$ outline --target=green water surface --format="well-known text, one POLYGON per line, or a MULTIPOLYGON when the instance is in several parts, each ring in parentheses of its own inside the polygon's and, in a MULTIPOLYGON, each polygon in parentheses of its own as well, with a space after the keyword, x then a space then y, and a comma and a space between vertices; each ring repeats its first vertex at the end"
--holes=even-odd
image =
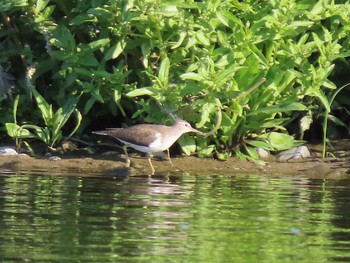
POLYGON ((48 171, 37 175, 32 173, 18 174, 7 172, 0 172, 0 262, 7 262, 350 262, 350 180, 327 180, 286 177, 282 178, 267 178, 260 175, 243 176, 223 175, 168 175, 115 177, 102 175, 87 176, 75 175, 65 176, 53 175, 48 171))

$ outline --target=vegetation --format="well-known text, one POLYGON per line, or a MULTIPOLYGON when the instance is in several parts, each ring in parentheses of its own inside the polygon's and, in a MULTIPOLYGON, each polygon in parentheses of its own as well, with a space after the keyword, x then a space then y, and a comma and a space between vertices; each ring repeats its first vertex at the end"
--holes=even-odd
POLYGON ((0 37, 0 91, 2 95, 0 107, 3 129, 12 137, 19 139, 36 138, 53 147, 63 140, 63 133, 85 132, 93 127, 100 117, 109 114, 126 123, 139 122, 159 123, 169 119, 168 112, 174 113, 193 123, 202 131, 210 131, 217 122, 218 108, 222 123, 213 135, 207 138, 184 136, 180 141, 183 151, 188 154, 195 151, 202 157, 215 154, 220 159, 225 159, 235 152, 236 156, 258 159, 255 146, 274 151, 284 150, 301 144, 294 135, 299 135, 299 140, 314 120, 326 117, 349 130, 342 120, 331 114, 331 102, 343 109, 350 106, 348 101, 341 98, 333 81, 336 76, 349 69, 348 60, 350 53, 350 5, 348 1, 312 0, 247 1, 243 2, 218 0, 198 2, 192 1, 93 0, 89 1, 43 0, 5 0, 1 6, 0 37), (70 117, 75 112, 76 122, 72 124, 70 117), (267 80, 261 85, 254 85, 263 78, 267 80))

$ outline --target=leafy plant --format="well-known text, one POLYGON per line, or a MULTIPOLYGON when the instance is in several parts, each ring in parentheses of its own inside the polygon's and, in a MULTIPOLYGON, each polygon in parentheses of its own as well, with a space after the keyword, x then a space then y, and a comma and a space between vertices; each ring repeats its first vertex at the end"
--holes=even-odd
POLYGON ((78 104, 79 97, 71 97, 62 108, 60 108, 54 113, 51 105, 49 105, 41 95, 33 88, 33 94, 36 100, 39 109, 40 109, 45 125, 45 127, 41 127, 36 125, 28 124, 18 125, 16 116, 17 114, 17 109, 19 98, 19 96, 16 97, 13 114, 14 123, 6 123, 6 128, 8 135, 16 140, 16 144, 17 148, 19 148, 23 139, 35 138, 45 143, 48 147, 53 148, 55 144, 61 141, 63 137, 62 133, 62 129, 74 111, 76 118, 76 123, 75 127, 71 132, 68 137, 69 138, 76 132, 80 125, 82 117, 80 113, 76 108, 77 102, 78 104))
MULTIPOLYGON (((156 42, 162 47, 159 53, 159 68, 146 68, 147 74, 151 76, 152 84, 130 92, 126 95, 136 98, 148 96, 170 109, 182 108, 181 114, 186 118, 197 122, 197 128, 210 129, 209 123, 215 120, 215 98, 220 99, 223 109, 221 127, 212 139, 196 138, 199 152, 210 154, 214 148, 221 150, 218 156, 221 160, 228 158, 232 152, 244 156, 257 157, 254 147, 277 151, 299 145, 304 142, 294 141, 293 137, 287 135, 285 125, 298 117, 316 109, 319 104, 329 110, 329 103, 325 93, 336 88, 328 78, 334 68, 332 61, 349 56, 349 52, 340 45, 346 35, 343 24, 348 24, 345 13, 349 12, 349 4, 337 5, 331 1, 300 3, 291 1, 265 2, 253 5, 214 1, 205 4, 193 3, 187 5, 175 4, 165 4, 157 8, 153 7, 152 23, 148 27, 154 27, 153 34, 149 39, 142 39, 143 46, 150 47, 156 42), (262 86, 252 90, 250 86, 264 76, 268 79, 262 86), (193 112, 199 112, 199 117, 193 118, 193 112), (330 34, 331 29, 335 30, 337 34, 330 34), (167 14, 164 10, 172 10, 167 14), (326 19, 327 23, 319 22, 326 19)), ((137 114, 156 110, 146 106, 143 99, 139 101, 141 107, 137 114)), ((197 144, 185 137, 182 144, 182 148, 197 144)), ((150 57, 150 48, 142 48, 144 58, 150 57)), ((135 26, 136 30, 148 26, 144 24, 135 26)), ((139 8, 132 6, 131 10, 137 13, 139 8)), ((191 146, 192 152, 197 148, 191 146)), ((147 61, 145 66, 152 62, 147 61)))
MULTIPOLYGON (((246 158, 257 158, 256 147, 277 151, 303 143, 290 135, 287 125, 300 119, 301 134, 311 125, 312 116, 322 111, 331 112, 331 94, 337 91, 336 85, 330 80, 339 62, 349 58, 350 3, 329 0, 315 1, 298 1, 294 0, 246 2, 218 0, 202 2, 194 1, 167 1, 101 0, 88 2, 80 1, 18 0, 8 1, 1 7, 2 17, 0 44, 4 48, 0 53, 0 63, 7 73, 19 76, 14 93, 30 103, 32 89, 23 73, 32 65, 36 71, 31 80, 41 95, 33 93, 45 124, 44 129, 30 107, 21 107, 18 117, 23 119, 22 123, 32 123, 40 128, 27 128, 51 146, 61 139, 61 130, 67 118, 74 112, 80 111, 84 117, 80 126, 82 130, 98 122, 100 116, 110 114, 114 117, 107 120, 122 119, 126 122, 165 122, 169 112, 195 123, 198 129, 211 132, 221 118, 220 127, 209 138, 184 136, 179 142, 186 155, 196 151, 200 157, 215 155, 220 159, 226 159, 233 154, 246 158), (57 116, 50 107, 61 109, 66 115, 60 123, 57 116), (127 120, 125 116, 130 116, 136 120, 127 120), (264 77, 265 82, 255 86, 264 77), (221 117, 217 117, 219 104, 221 117), (81 94, 72 98, 72 94, 81 94), (75 101, 79 96, 79 105, 75 101)), ((18 126, 12 126, 12 130, 19 132, 18 126)))
MULTIPOLYGON (((328 123, 330 116, 330 108, 328 110, 327 108, 324 115, 323 132, 323 148, 322 155, 324 159, 326 156, 326 151, 327 135, 327 131, 328 123)), ((337 95, 344 89, 350 86, 350 83, 344 85, 330 94, 329 103, 330 106, 332 105, 337 95)), ((334 118, 338 124, 346 127, 347 129, 347 126, 342 122, 338 119, 333 116, 333 120, 334 118)))

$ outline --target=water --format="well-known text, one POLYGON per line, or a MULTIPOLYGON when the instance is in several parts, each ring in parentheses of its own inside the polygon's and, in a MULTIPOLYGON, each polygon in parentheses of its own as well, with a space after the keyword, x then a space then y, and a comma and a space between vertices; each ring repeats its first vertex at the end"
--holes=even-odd
POLYGON ((26 173, 22 174, 0 173, 0 262, 7 262, 270 262, 350 262, 350 180, 317 180, 302 178, 267 178, 260 175, 242 176, 214 175, 156 175, 151 178, 146 176, 116 178, 104 175, 84 176, 75 175, 65 176, 26 173))

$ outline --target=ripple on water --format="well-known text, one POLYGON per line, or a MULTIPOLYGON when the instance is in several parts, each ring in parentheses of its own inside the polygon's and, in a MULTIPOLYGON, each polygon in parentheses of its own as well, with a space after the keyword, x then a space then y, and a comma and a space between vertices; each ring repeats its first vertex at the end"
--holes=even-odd
POLYGON ((315 180, 303 178, 268 178, 260 176, 206 175, 193 176, 189 175, 122 176, 118 177, 93 174, 85 176, 77 174, 62 176, 47 171, 19 173, 13 173, 5 170, 0 172, 0 257, 2 261, 51 261, 68 260, 72 262, 136 262, 140 261, 203 262, 225 262, 233 260, 239 262, 296 262, 343 261, 350 257, 350 213, 348 207, 350 199, 349 180, 315 180))

